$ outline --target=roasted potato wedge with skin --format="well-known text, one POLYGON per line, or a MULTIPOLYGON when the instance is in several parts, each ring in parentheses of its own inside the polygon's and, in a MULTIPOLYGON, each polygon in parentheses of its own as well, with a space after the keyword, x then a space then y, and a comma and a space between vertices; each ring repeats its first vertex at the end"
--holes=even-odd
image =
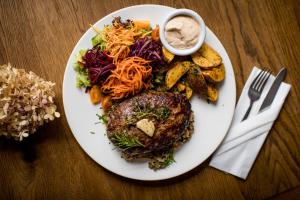
POLYGON ((208 84, 207 87, 207 99, 213 102, 216 102, 218 98, 218 91, 213 84, 208 84))
POLYGON ((165 47, 162 47, 162 52, 164 60, 168 63, 169 63, 173 60, 175 55, 167 50, 165 47))
POLYGON ((193 62, 203 68, 209 68, 214 67, 213 63, 209 61, 209 60, 205 58, 198 52, 195 53, 191 55, 192 57, 193 62))
POLYGON ((179 62, 175 63, 173 67, 169 70, 167 71, 166 76, 166 80, 165 82, 168 89, 171 89, 182 76, 188 71, 189 71, 190 67, 192 63, 188 61, 182 61, 184 62, 179 62))
POLYGON ((197 66, 195 65, 194 64, 188 72, 187 75, 187 82, 192 89, 201 96, 206 97, 207 97, 207 85, 203 75, 202 74, 201 69, 197 66))
POLYGON ((203 57, 207 59, 212 63, 213 63, 214 66, 217 66, 221 64, 222 60, 221 56, 212 48, 208 45, 204 43, 200 49, 200 53, 203 57))
POLYGON ((186 85, 185 85, 182 83, 178 83, 177 86, 178 91, 181 92, 185 90, 186 89, 186 85))
POLYGON ((205 79, 206 80, 211 83, 217 83, 223 81, 225 77, 225 69, 224 64, 222 64, 218 66, 210 69, 204 70, 202 70, 202 73, 205 79))
POLYGON ((192 99, 191 98, 193 94, 193 92, 192 88, 191 88, 188 86, 187 85, 185 89, 186 91, 186 96, 188 99, 192 99))
POLYGON ((198 51, 192 55, 192 58, 193 62, 203 68, 208 68, 215 67, 221 64, 222 60, 221 56, 212 48, 208 45, 205 42, 198 51))

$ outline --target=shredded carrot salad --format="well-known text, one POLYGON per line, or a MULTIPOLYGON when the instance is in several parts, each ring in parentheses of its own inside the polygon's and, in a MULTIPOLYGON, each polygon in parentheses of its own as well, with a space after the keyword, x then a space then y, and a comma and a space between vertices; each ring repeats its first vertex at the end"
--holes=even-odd
POLYGON ((134 26, 132 26, 128 28, 124 28, 123 26, 115 27, 111 26, 107 26, 103 29, 102 33, 104 36, 107 43, 106 50, 107 51, 109 52, 109 56, 113 58, 113 62, 114 64, 123 59, 126 58, 130 51, 130 47, 134 42, 137 36, 141 36, 143 34, 134 26))
POLYGON ((139 57, 128 57, 121 61, 116 63, 116 67, 109 76, 103 84, 101 88, 103 92, 108 93, 112 99, 121 99, 128 96, 132 94, 133 95, 139 92, 144 88, 149 88, 152 71, 152 67, 149 65, 149 61, 139 57))

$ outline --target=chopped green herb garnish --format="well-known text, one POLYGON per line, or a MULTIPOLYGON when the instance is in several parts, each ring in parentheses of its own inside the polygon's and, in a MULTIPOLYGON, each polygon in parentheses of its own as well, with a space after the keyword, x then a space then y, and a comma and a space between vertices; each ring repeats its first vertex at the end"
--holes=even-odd
POLYGON ((153 80, 152 88, 156 90, 161 87, 164 86, 165 80, 164 82, 165 76, 163 73, 159 72, 158 73, 154 75, 153 80))
POLYGON ((173 152, 174 154, 173 150, 171 150, 167 152, 166 157, 166 158, 162 164, 163 167, 166 167, 175 162, 176 162, 174 158, 174 156, 173 152))
POLYGON ((155 110, 155 112, 157 115, 159 119, 164 120, 168 118, 170 114, 170 112, 169 108, 168 108, 164 106, 161 107, 155 110))
POLYGON ((140 31, 144 37, 145 36, 150 35, 152 32, 152 30, 140 29, 140 31))
POLYGON ((126 119, 126 124, 128 125, 132 125, 139 121, 139 120, 150 117, 156 118, 158 120, 165 120, 169 117, 170 113, 170 111, 168 107, 162 106, 158 108, 154 108, 149 105, 148 105, 143 108, 137 103, 136 104, 136 108, 135 106, 134 113, 130 117, 126 119))
POLYGON ((149 163, 149 166, 150 168, 155 170, 164 168, 175 162, 173 154, 173 150, 172 149, 168 151, 162 155, 158 157, 154 157, 149 163))
POLYGON ((123 150, 126 150, 130 148, 137 147, 142 147, 144 146, 137 138, 123 134, 120 134, 116 133, 118 134, 113 134, 110 139, 114 144, 114 145, 123 150))
POLYGON ((163 74, 159 74, 155 76, 154 82, 158 84, 160 84, 164 83, 164 78, 163 74))
POLYGON ((97 114, 95 115, 99 118, 99 122, 96 122, 97 125, 99 123, 106 124, 108 123, 108 116, 104 114, 102 115, 97 114))
POLYGON ((162 80, 157 78, 153 81, 158 84, 162 83, 162 80))
POLYGON ((173 93, 178 94, 180 93, 177 87, 174 87, 172 90, 173 93))

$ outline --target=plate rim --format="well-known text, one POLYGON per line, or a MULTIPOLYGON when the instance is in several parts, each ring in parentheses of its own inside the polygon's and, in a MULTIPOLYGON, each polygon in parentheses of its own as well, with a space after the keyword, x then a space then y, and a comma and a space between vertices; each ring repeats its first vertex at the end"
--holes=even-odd
MULTIPOLYGON (((234 104, 230 114, 230 120, 226 128, 226 133, 220 141, 212 148, 213 150, 205 157, 201 163, 199 163, 195 166, 193 166, 186 170, 182 171, 176 175, 159 178, 142 179, 142 178, 131 177, 118 172, 119 171, 112 170, 101 164, 95 159, 84 148, 79 142, 77 135, 73 133, 74 131, 69 122, 70 120, 66 111, 65 90, 65 82, 69 63, 71 63, 73 59, 72 56, 77 48, 81 42, 86 36, 91 28, 87 29, 77 42, 69 56, 65 69, 63 79, 62 90, 62 94, 63 106, 67 122, 70 129, 77 142, 83 151, 95 162, 106 170, 113 173, 126 178, 134 180, 150 181, 154 181, 163 180, 174 178, 184 174, 196 168, 202 164, 215 152, 222 142, 226 136, 231 125, 233 118, 235 108, 236 104, 236 82, 233 67, 231 61, 227 52, 225 48, 222 43, 212 30, 211 31, 206 25, 206 27, 220 43, 221 46, 225 51, 227 55, 229 64, 233 74, 233 91, 234 95, 233 100, 234 104)), ((109 13, 92 24, 96 24, 100 21, 110 17, 120 12, 130 9, 135 9, 141 7, 163 7, 169 9, 176 9, 176 8, 163 5, 153 4, 138 4, 140 5, 135 5, 122 8, 109 13)))

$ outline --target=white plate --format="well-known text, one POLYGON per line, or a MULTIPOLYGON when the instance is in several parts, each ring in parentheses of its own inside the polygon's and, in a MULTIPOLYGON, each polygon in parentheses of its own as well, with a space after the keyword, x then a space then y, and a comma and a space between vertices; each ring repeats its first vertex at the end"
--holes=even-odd
MULTIPOLYGON (((98 120, 96 114, 99 110, 99 106, 95 106, 90 103, 89 96, 82 90, 77 89, 75 85, 76 80, 73 65, 76 55, 80 49, 92 48, 91 39, 96 33, 90 28, 82 37, 78 42, 71 54, 66 67, 63 84, 63 97, 64 107, 68 123, 76 139, 85 152, 95 161, 108 170, 125 177, 141 180, 159 180, 171 178, 182 174, 189 171, 202 163, 214 152, 225 136, 232 120, 236 98, 236 89, 234 73, 230 60, 224 48, 221 43, 211 30, 207 28, 206 42, 219 52, 223 59, 226 70, 226 76, 225 80, 219 89, 219 99, 217 104, 208 104, 206 101, 194 96, 192 100, 192 108, 195 114, 194 133, 190 141, 183 145, 180 149, 175 152, 175 158, 176 162, 165 169, 154 171, 148 168, 147 162, 128 162, 121 158, 120 155, 109 142, 106 136, 105 126, 101 124, 95 124, 98 120), (96 134, 90 134, 91 130, 96 134)), ((146 19, 150 20, 152 26, 158 23, 160 18, 175 8, 173 8, 157 5, 140 5, 129 7, 119 10, 108 15, 97 22, 95 26, 101 28, 106 24, 110 24, 114 16, 120 16, 124 19, 146 19)))

